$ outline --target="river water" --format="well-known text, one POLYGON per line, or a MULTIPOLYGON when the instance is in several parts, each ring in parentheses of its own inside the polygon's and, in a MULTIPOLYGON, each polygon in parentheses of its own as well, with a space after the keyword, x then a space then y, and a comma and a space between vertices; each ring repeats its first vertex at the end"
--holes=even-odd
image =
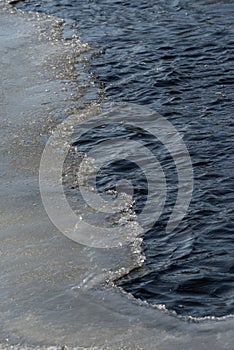
MULTIPOLYGON (((34 42, 30 44, 30 57, 34 58, 39 76, 34 76, 34 67, 25 68, 26 55, 20 60, 10 78, 6 70, 4 80, 10 87, 3 95, 7 95, 5 126, 3 133, 4 194, 3 258, 1 305, 3 323, 2 342, 59 345, 112 348, 175 349, 206 349, 208 344, 218 349, 231 349, 234 306, 233 300, 234 212, 234 161, 232 149, 234 140, 233 105, 233 62, 234 52, 233 29, 234 7, 232 1, 140 1, 133 3, 126 1, 52 1, 23 1, 17 7, 58 16, 66 21, 63 44, 59 34, 59 20, 27 14, 1 14, 1 26, 7 28, 13 49, 21 39, 21 55, 28 50, 27 37, 38 21, 40 35, 47 26, 54 28, 51 35, 46 34, 42 45, 36 51, 34 42), (85 105, 84 116, 78 120, 73 135, 74 151, 86 152, 94 145, 120 137, 118 148, 124 149, 126 139, 144 142, 157 157, 166 174, 169 185, 163 213, 153 225, 140 236, 135 221, 135 214, 140 214, 148 198, 147 179, 139 167, 125 161, 107 162, 106 154, 118 152, 105 144, 102 157, 105 164, 97 178, 98 192, 116 191, 116 182, 122 179, 133 180, 135 201, 131 210, 114 220, 114 225, 124 225, 124 229, 135 237, 132 244, 110 249, 96 249, 72 242, 62 235, 49 221, 41 203, 38 186, 38 171, 41 154, 50 131, 69 114, 83 110, 85 105), (152 139, 152 135, 148 134, 148 121, 137 115, 137 108, 151 108, 172 123, 183 138, 192 160, 194 176, 194 188, 191 202, 186 215, 176 229, 168 233, 166 227, 172 208, 175 204, 178 178, 174 164, 163 144, 152 139), (137 122, 142 124, 142 129, 126 130, 115 124, 98 129, 86 139, 80 139, 79 123, 86 118, 93 104, 98 105, 104 102, 124 102, 131 106, 137 122), (17 73, 22 81, 12 95, 11 87, 17 73), (58 63, 69 60, 69 64, 59 72, 58 63), (19 92, 27 76, 26 93, 19 92), (121 292, 111 284, 106 283, 107 279, 122 288, 121 292), (56 74, 50 77, 53 65, 56 74), (26 101, 21 105, 13 99, 26 101)), ((80 210, 81 205, 72 173, 76 156, 72 155, 66 159, 67 173, 63 182, 68 202, 84 217, 99 226, 104 221, 109 225, 106 217, 96 218, 93 211, 80 210)), ((6 54, 2 71, 12 57, 9 44, 1 40, 6 54)), ((149 126, 153 130, 155 126, 153 120, 149 126)))

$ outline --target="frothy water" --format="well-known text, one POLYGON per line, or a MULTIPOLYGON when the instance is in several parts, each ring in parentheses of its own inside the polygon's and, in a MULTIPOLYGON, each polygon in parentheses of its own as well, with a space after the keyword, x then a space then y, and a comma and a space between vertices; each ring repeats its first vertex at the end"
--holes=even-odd
MULTIPOLYGON (((4 31, 0 38, 2 51, 1 62, 1 116, 1 175, 1 290, 0 294, 1 328, 0 338, 4 348, 19 344, 22 349, 27 343, 30 347, 61 346, 96 349, 205 349, 209 346, 220 349, 232 349, 233 317, 211 317, 201 320, 190 317, 179 317, 168 311, 162 303, 153 306, 132 296, 116 286, 113 282, 135 269, 144 275, 148 274, 142 247, 141 231, 135 232, 137 215, 143 210, 147 192, 145 179, 140 168, 132 167, 132 173, 140 174, 142 181, 139 185, 137 176, 133 203, 131 199, 131 191, 122 199, 129 210, 116 217, 104 216, 98 219, 92 210, 88 215, 79 202, 76 186, 85 185, 86 195, 92 199, 92 190, 88 175, 96 171, 88 159, 77 182, 77 168, 91 144, 105 139, 109 127, 100 136, 98 129, 91 143, 84 143, 78 138, 79 122, 73 134, 73 146, 65 159, 62 180, 66 197, 72 208, 82 216, 87 216, 90 223, 99 221, 101 227, 104 221, 107 227, 131 224, 135 238, 129 243, 107 249, 89 247, 73 242, 60 233, 50 221, 43 207, 39 192, 38 173, 41 157, 45 144, 52 132, 68 115, 78 110, 87 91, 87 100, 93 96, 89 84, 78 84, 83 74, 74 70, 74 65, 89 49, 89 45, 81 43, 77 38, 61 39, 61 20, 43 15, 21 13, 1 6, 0 24, 4 31)), ((97 188, 105 199, 112 201, 118 192, 118 181, 121 190, 127 183, 121 182, 124 165, 131 170, 130 164, 117 163, 102 168, 104 175, 97 177, 97 188), (110 176, 114 166, 116 178, 110 176)), ((154 145, 150 134, 141 135, 139 128, 125 131, 125 139, 146 140, 151 150, 161 154, 160 163, 166 165, 171 158, 161 143, 154 145)), ((181 240, 183 246, 182 253, 177 249, 177 258, 190 250, 194 237, 190 232, 176 236, 176 241, 181 240)), ((168 245, 173 250, 173 235, 171 246, 162 236, 158 246, 157 255, 168 245)), ((171 180, 170 196, 175 204, 173 180, 167 170, 167 180, 171 180)), ((112 123, 112 137, 119 133, 123 138, 123 130, 112 123)), ((106 151, 103 155, 104 161, 111 151, 105 143, 106 151)), ((164 215, 171 214, 171 202, 169 208, 164 215)), ((170 166, 174 175, 176 166, 170 166)), ((170 258, 167 247, 164 252, 170 258)), ((157 260, 159 268, 163 261, 157 260)), ((120 149, 125 143, 120 140, 120 149)), ((85 111, 93 109, 86 106, 85 111)))

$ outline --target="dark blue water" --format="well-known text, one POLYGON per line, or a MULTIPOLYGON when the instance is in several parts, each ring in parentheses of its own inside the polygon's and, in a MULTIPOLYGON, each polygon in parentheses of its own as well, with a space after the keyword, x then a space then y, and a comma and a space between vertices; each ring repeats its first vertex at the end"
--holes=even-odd
MULTIPOLYGON (((67 20, 66 34, 79 33, 81 41, 90 43, 92 49, 85 67, 77 63, 77 69, 85 71, 98 91, 96 99, 100 101, 103 97, 110 101, 123 101, 132 102, 153 108, 170 121, 182 133, 193 162, 195 183, 193 198, 187 216, 177 229, 170 234, 165 233, 165 227, 174 199, 172 190, 164 214, 153 228, 144 235, 144 250, 146 261, 143 267, 132 272, 116 283, 135 296, 151 303, 160 303, 182 315, 203 316, 211 315, 220 316, 234 314, 234 151, 234 104, 233 100, 234 84, 233 66, 234 56, 234 1, 218 1, 200 0, 195 2, 182 0, 164 1, 118 1, 98 0, 63 1, 55 0, 45 1, 33 0, 20 3, 18 7, 28 10, 34 10, 54 14, 67 20)), ((99 181, 100 190, 113 187, 116 180, 128 172, 129 178, 138 170, 124 163, 112 164, 112 170, 107 167, 99 181), (118 178, 110 178, 113 173, 118 174, 118 178)), ((172 183, 176 182, 176 177, 168 155, 157 144, 161 165, 165 168, 172 183)), ((135 194, 137 205, 136 210, 139 210, 147 195, 144 178, 139 170, 139 179, 134 185, 139 187, 135 194)), ((138 138, 138 130, 132 137, 138 138)), ((149 135, 140 135, 147 140, 149 135)), ((107 136, 104 130, 103 139, 107 136)))

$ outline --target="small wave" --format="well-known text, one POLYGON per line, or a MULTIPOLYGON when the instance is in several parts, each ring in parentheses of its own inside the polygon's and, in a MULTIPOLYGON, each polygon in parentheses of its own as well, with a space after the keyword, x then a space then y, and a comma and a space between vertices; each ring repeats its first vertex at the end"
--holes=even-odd
MULTIPOLYGON (((219 348, 232 349, 233 316, 196 318, 178 316, 174 311, 168 311, 164 304, 151 305, 145 301, 139 300, 115 285, 117 280, 142 266, 145 259, 142 244, 142 237, 136 237, 133 229, 135 217, 128 196, 124 198, 124 204, 128 203, 128 210, 113 219, 112 225, 125 227, 131 221, 130 231, 134 233, 134 239, 131 243, 110 249, 96 249, 75 244, 59 234, 49 221, 42 207, 38 192, 37 179, 38 160, 49 133, 64 117, 64 108, 74 111, 77 107, 69 97, 63 95, 54 100, 44 100, 40 105, 35 128, 35 104, 28 109, 19 127, 17 140, 10 149, 9 155, 18 159, 18 168, 16 173, 10 171, 11 177, 5 179, 6 187, 9 193, 5 195, 4 208, 8 209, 4 221, 4 230, 1 234, 1 257, 4 263, 1 296, 1 304, 3 328, 1 338, 6 345, 2 345, 2 349, 90 349, 160 349, 165 350, 186 348, 203 350, 210 346, 219 348), (43 129, 44 134, 37 144, 35 136, 43 129), (46 115, 45 119, 40 113, 43 111, 46 115), (22 343, 33 344, 28 347, 22 343), (52 108, 47 111, 48 103, 52 108)), ((84 52, 88 49, 88 45, 74 42, 67 43, 60 38, 61 32, 61 20, 38 14, 27 14, 2 6, 1 20, 5 21, 11 34, 14 28, 30 37, 32 34, 28 30, 36 25, 40 33, 43 46, 43 57, 47 58, 47 66, 36 65, 43 77, 48 72, 48 81, 63 80, 67 87, 76 80, 77 74, 74 70, 74 55, 84 52), (59 50, 45 50, 49 41, 59 50), (31 23, 28 28, 24 27, 25 20, 31 23), (57 69, 60 61, 64 69, 57 69), (49 34, 45 28, 50 28, 49 34)), ((64 172, 64 184, 67 189, 67 196, 74 207, 77 208, 73 193, 76 189, 77 184, 73 177, 71 165, 68 158, 67 179, 64 172)), ((107 196, 115 196, 119 192, 111 187, 107 196)), ((100 187, 108 185, 99 178, 100 187)), ((9 162, 3 163, 7 170, 8 163, 12 162, 12 157, 9 162)), ((86 182, 86 175, 84 171, 82 181, 86 182)), ((38 65, 41 56, 35 57, 38 65)), ((9 152, 8 144, 4 144, 6 151, 9 152)), ((13 137, 11 127, 8 137, 13 137)), ((59 86, 52 84, 56 92, 59 86)))

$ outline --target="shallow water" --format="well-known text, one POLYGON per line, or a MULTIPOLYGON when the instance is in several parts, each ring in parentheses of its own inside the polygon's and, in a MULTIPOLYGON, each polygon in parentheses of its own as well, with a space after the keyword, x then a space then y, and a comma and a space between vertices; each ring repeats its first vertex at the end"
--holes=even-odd
MULTIPOLYGON (((87 70, 78 75, 73 69, 74 57, 90 57, 89 47, 74 39, 73 41, 61 40, 60 20, 43 16, 12 13, 4 10, 0 15, 2 56, 1 93, 1 172, 2 176, 1 187, 1 290, 0 308, 1 312, 1 341, 5 344, 28 344, 34 346, 65 345, 70 347, 108 349, 207 349, 207 345, 219 349, 232 349, 233 317, 207 319, 202 321, 191 318, 182 319, 166 311, 162 296, 155 298, 156 284, 147 300, 161 305, 153 306, 140 301, 113 286, 112 281, 126 274, 135 267, 141 266, 144 258, 141 251, 141 238, 135 239, 133 243, 109 249, 96 249, 72 242, 59 232, 49 220, 41 201, 38 183, 38 172, 42 151, 51 131, 77 106, 95 97, 91 82, 78 89, 80 81, 87 78, 87 70)), ((134 273, 138 279, 145 278, 157 284, 153 273, 174 265, 186 254, 194 272, 194 258, 190 262, 192 244, 199 243, 197 267, 208 262, 200 258, 209 258, 214 270, 222 267, 227 278, 231 280, 231 267, 228 274, 218 256, 226 259, 227 263, 232 263, 230 235, 225 236, 225 252, 221 255, 222 242, 216 242, 215 248, 217 265, 212 263, 213 254, 208 254, 207 243, 212 248, 209 240, 202 244, 202 234, 200 241, 192 229, 193 222, 199 224, 199 235, 208 216, 203 217, 199 210, 190 225, 195 208, 201 207, 199 186, 188 215, 175 234, 169 237, 164 234, 165 221, 164 216, 155 228, 145 236, 146 263, 134 273), (159 233, 159 238, 155 241, 154 233, 159 233), (200 251, 201 247, 206 247, 206 251, 200 251), (149 266, 153 272, 149 273, 149 266)), ((71 161, 73 154, 66 162, 64 183, 68 199, 77 209, 77 201, 74 202, 74 182, 70 182, 71 161)), ((163 153, 162 145, 153 143, 152 147, 162 152, 160 163, 166 168, 171 185, 172 204, 175 178, 169 174, 175 170, 163 153)), ((110 168, 106 167, 104 177, 99 177, 99 190, 113 189, 116 180, 109 179, 110 168)), ((192 157, 202 148, 197 146, 202 140, 203 134, 195 133, 193 128, 193 137, 200 135, 194 146, 190 130, 187 144, 192 157)), ((230 223, 232 208, 225 207, 219 217, 214 212, 210 218, 230 223)), ((180 132, 184 130, 185 140, 192 124, 184 122, 181 114, 175 123, 180 132)), ((137 284, 130 282, 123 286, 134 294, 141 292, 140 298, 147 298, 137 284)), ((138 191, 135 195, 136 203, 135 211, 140 211, 145 192, 138 191)), ((200 182, 207 186, 206 195, 214 187, 201 171, 200 182)), ((209 300, 199 307, 204 316, 204 305, 221 310, 209 300)), ((81 117, 73 134, 74 145, 79 145, 77 138, 81 117)), ((171 308, 178 304, 179 293, 174 293, 171 308)), ((146 133, 142 135, 143 141, 152 142, 152 137, 146 133)), ((222 164, 221 173, 226 163, 221 155, 215 159, 222 164)), ((184 314, 191 314, 196 309, 189 304, 184 314)), ((122 164, 116 164, 115 173, 121 175, 122 164)), ((137 140, 139 130, 131 130, 131 136, 137 140)), ((228 135, 232 132, 230 127, 222 129, 228 135)), ((145 190, 144 177, 139 190, 145 190)), ((222 301, 231 300, 225 292, 222 301)), ((89 104, 84 113, 87 117, 90 110, 89 104)), ((227 164, 231 166, 230 157, 228 152, 227 164)), ((223 144, 224 149, 228 150, 230 145, 223 144)), ((230 309, 225 309, 224 315, 230 313, 230 309)), ((227 176, 227 186, 232 178, 227 176)), ((171 209, 165 209, 165 217, 171 209)), ((214 166, 211 161, 211 171, 214 166)))
MULTIPOLYGON (((234 313, 233 294, 233 259, 234 251, 233 240, 234 218, 233 203, 234 199, 233 184, 234 159, 233 154, 233 81, 234 29, 233 25, 234 7, 232 1, 153 1, 132 3, 125 1, 25 1, 20 7, 59 15, 68 22, 66 34, 76 33, 93 47, 93 55, 88 60, 86 71, 90 73, 90 78, 100 90, 99 94, 109 101, 123 101, 132 102, 153 108, 171 121, 182 134, 192 158, 195 182, 193 197, 187 217, 171 235, 165 234, 165 227, 168 216, 175 200, 176 177, 175 170, 163 148, 158 145, 154 146, 172 189, 167 201, 164 213, 155 227, 144 236, 144 250, 146 261, 143 268, 120 281, 120 285, 135 296, 152 303, 162 303, 182 315, 203 316, 212 315, 221 316, 234 313)), ((114 166, 109 166, 100 181, 102 190, 115 187, 116 176, 110 177, 114 166)), ((139 209, 145 204, 144 179, 139 175, 136 183, 138 187, 137 204, 139 209)), ((121 163, 114 170, 119 179, 124 176, 126 167, 121 163)), ((128 169, 130 178, 132 173, 128 169)))

